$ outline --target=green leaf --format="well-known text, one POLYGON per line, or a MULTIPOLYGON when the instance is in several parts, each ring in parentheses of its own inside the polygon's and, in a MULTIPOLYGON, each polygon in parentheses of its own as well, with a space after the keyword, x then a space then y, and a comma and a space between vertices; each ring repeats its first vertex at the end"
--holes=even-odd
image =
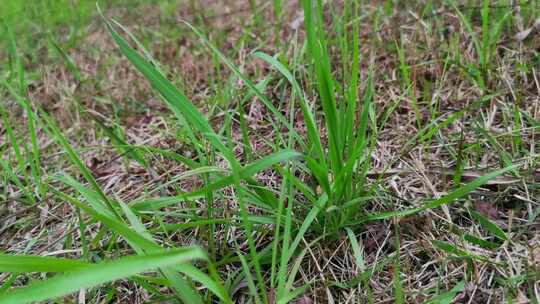
POLYGON ((51 34, 48 40, 56 51, 57 51, 64 61, 68 70, 74 77, 79 82, 83 80, 81 76, 80 70, 72 59, 53 38, 51 34))
POLYGON ((495 223, 476 211, 469 208, 468 211, 475 220, 480 223, 483 227, 494 235, 498 238, 502 240, 508 240, 508 238, 502 229, 496 224, 495 223))
POLYGON ((149 240, 153 240, 153 238, 147 230, 146 228, 138 216, 133 212, 129 206, 120 200, 118 200, 119 205, 121 206, 122 210, 126 216, 126 217, 133 228, 138 234, 148 239, 149 240))
POLYGON ((17 273, 38 272, 64 272, 78 270, 90 266, 90 264, 81 261, 62 258, 48 257, 25 255, 14 255, 0 254, 0 272, 13 272, 17 273))
POLYGON ((326 44, 321 26, 323 22, 320 18, 320 7, 314 12, 313 5, 311 0, 303 0, 302 3, 304 14, 304 24, 306 29, 307 47, 308 53, 313 61, 316 73, 318 90, 324 114, 328 136, 329 155, 334 172, 337 175, 341 169, 343 162, 343 154, 341 124, 338 118, 335 91, 336 85, 331 72, 331 66, 326 44))
POLYGON ((442 241, 438 240, 431 240, 432 244, 438 248, 448 253, 453 254, 459 256, 469 256, 469 254, 463 250, 454 245, 447 242, 442 241))
POLYGON ((287 132, 292 133, 293 137, 300 141, 302 140, 298 133, 294 128, 287 120, 285 116, 273 105, 272 101, 268 98, 258 89, 256 84, 252 81, 244 74, 240 70, 237 66, 234 65, 232 61, 227 58, 217 47, 213 45, 203 33, 198 29, 189 23, 184 21, 184 22, 199 38, 210 50, 214 55, 218 58, 239 78, 243 81, 250 90, 270 111, 276 117, 278 121, 287 127, 287 132))
POLYGON ((427 302, 425 303, 428 304, 451 304, 458 293, 463 291, 465 287, 465 285, 464 281, 461 281, 455 285, 451 290, 438 295, 433 298, 427 302))
POLYGON ((64 275, 59 275, 46 280, 33 283, 28 286, 16 289, 4 295, 0 295, 0 303, 9 304, 27 303, 46 300, 55 298, 69 294, 81 289, 93 287, 105 283, 128 277, 139 273, 163 267, 172 267, 180 263, 186 263, 198 259, 205 260, 207 255, 200 249, 195 247, 164 251, 159 253, 137 256, 124 257, 114 261, 101 263, 89 266, 64 275))
POLYGON ((135 250, 139 250, 143 249, 147 252, 154 252, 163 250, 163 248, 156 244, 151 240, 138 233, 126 224, 113 217, 101 213, 89 207, 70 196, 53 188, 52 190, 62 199, 79 208, 89 215, 95 220, 102 223, 114 232, 122 236, 135 250))
POLYGON ((231 301, 227 293, 222 285, 212 278, 194 266, 190 264, 184 264, 180 265, 177 265, 173 268, 183 273, 194 280, 199 282, 217 296, 224 302, 231 303, 231 301))
MULTIPOLYGON (((287 282, 285 286, 285 298, 287 298, 287 294, 295 293, 290 291, 293 290, 294 284, 296 281, 297 274, 300 269, 301 269, 302 263, 306 254, 307 253, 310 246, 306 246, 298 255, 295 260, 292 267, 291 268, 287 282)), ((277 300, 279 301, 283 301, 283 298, 279 299, 277 300)))
MULTIPOLYGON (((139 211, 146 210, 154 210, 183 201, 203 197, 206 190, 207 191, 215 191, 235 183, 232 174, 221 178, 214 182, 194 192, 171 197, 165 197, 154 199, 148 199, 135 202, 132 205, 133 210, 139 211)), ((241 179, 248 179, 257 173, 270 167, 278 163, 294 158, 303 156, 299 152, 288 150, 282 150, 274 153, 252 163, 240 169, 239 174, 241 179)))
POLYGON ((148 164, 144 157, 140 151, 136 149, 132 149, 128 143, 121 137, 117 133, 113 128, 106 126, 104 122, 99 118, 95 115, 94 115, 89 112, 83 112, 90 118, 105 132, 110 139, 115 148, 118 150, 119 154, 125 155, 132 159, 136 161, 145 168, 148 168, 148 164))
POLYGON ((250 267, 246 260, 246 258, 239 251, 237 254, 242 265, 242 269, 245 277, 245 279, 247 282, 249 292, 254 300, 256 304, 262 303, 261 302, 260 297, 257 290, 253 276, 251 273, 250 267))
POLYGON ((324 155, 324 149, 320 140, 321 136, 317 128, 314 115, 306 101, 303 93, 297 81, 289 70, 280 62, 267 54, 261 52, 257 52, 253 55, 267 62, 281 73, 290 83, 295 93, 299 97, 301 110, 304 117, 310 143, 314 148, 318 157, 323 161, 322 167, 326 167, 324 155))
POLYGON ((71 187, 75 190, 79 192, 86 200, 91 207, 97 212, 101 214, 106 215, 110 217, 116 217, 103 203, 98 193, 86 187, 81 183, 76 180, 72 177, 66 174, 62 175, 58 175, 54 177, 54 178, 63 183, 71 187))
MULTIPOLYGON (((139 253, 153 253, 162 251, 163 248, 135 231, 125 224, 114 218, 98 212, 80 202, 68 195, 53 188, 52 190, 60 197, 83 210, 90 215, 97 221, 101 222, 107 226, 111 230, 125 238, 126 242, 136 251, 139 253)), ((181 297, 185 303, 202 303, 202 299, 200 297, 178 273, 171 269, 160 269, 163 275, 170 281, 173 288, 177 295, 181 297)))
POLYGON ((346 231, 350 241, 351 246, 353 251, 357 266, 360 271, 361 272, 365 271, 366 268, 363 256, 363 248, 360 246, 354 233, 350 228, 346 227, 346 231))
POLYGON ((51 130, 53 136, 60 145, 64 148, 73 164, 77 166, 81 173, 90 184, 99 197, 113 214, 120 219, 121 217, 116 208, 113 201, 110 200, 103 191, 92 174, 90 170, 84 163, 54 122, 46 113, 42 111, 42 115, 47 123, 48 128, 51 130))
POLYGON ((376 273, 380 272, 392 262, 395 261, 395 255, 391 254, 391 255, 384 257, 378 262, 374 265, 364 271, 360 273, 349 282, 330 282, 330 286, 334 286, 343 289, 347 289, 356 288, 360 284, 367 281, 376 273))
POLYGON ((438 208, 439 207, 450 203, 466 195, 481 186, 485 184, 492 179, 508 171, 513 170, 518 166, 513 165, 508 167, 494 171, 483 176, 477 178, 467 184, 440 198, 427 203, 423 206, 418 208, 414 208, 407 210, 385 212, 368 216, 362 221, 380 220, 396 216, 401 217, 412 215, 426 210, 438 208))
POLYGON ((306 216, 301 226, 296 234, 296 236, 289 248, 289 256, 285 259, 290 260, 293 255, 308 229, 316 218, 319 212, 324 209, 325 206, 328 201, 328 196, 324 193, 315 204, 306 216))
POLYGON ((206 118, 198 110, 185 95, 184 93, 180 91, 157 69, 146 59, 132 48, 125 39, 118 34, 111 23, 104 19, 109 32, 121 51, 148 81, 154 90, 160 93, 166 103, 176 116, 182 121, 187 122, 186 126, 197 131, 203 136, 230 162, 236 162, 233 152, 220 141, 219 137, 211 127, 206 118))
POLYGON ((496 243, 482 239, 470 234, 464 234, 463 239, 471 243, 479 246, 486 249, 495 249, 500 247, 500 245, 496 243))
POLYGON ((449 194, 431 202, 427 204, 421 208, 422 210, 433 209, 449 203, 468 194, 477 188, 487 183, 487 182, 504 173, 515 169, 518 166, 512 165, 501 169, 497 170, 475 179, 462 187, 459 188, 449 194))

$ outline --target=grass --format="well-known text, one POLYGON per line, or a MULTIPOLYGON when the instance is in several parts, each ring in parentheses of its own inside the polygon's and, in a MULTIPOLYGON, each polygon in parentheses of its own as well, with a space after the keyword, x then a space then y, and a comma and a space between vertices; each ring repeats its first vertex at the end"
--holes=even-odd
POLYGON ((511 38, 538 18, 532 2, 519 3, 519 10, 505 2, 482 1, 478 6, 450 1, 413 3, 420 15, 411 16, 399 0, 378 5, 351 0, 329 5, 319 1, 303 0, 299 3, 246 1, 244 10, 237 10, 241 1, 214 4, 192 1, 186 4, 163 0, 158 3, 111 1, 99 5, 14 1, 3 17, 1 63, 7 68, 0 74, 1 114, 0 141, 1 202, 3 218, 0 264, 0 303, 25 303, 36 301, 231 303, 392 302, 468 303, 538 301, 539 277, 538 200, 538 85, 533 36, 518 42, 511 38), (34 18, 42 10, 44 18, 34 18))

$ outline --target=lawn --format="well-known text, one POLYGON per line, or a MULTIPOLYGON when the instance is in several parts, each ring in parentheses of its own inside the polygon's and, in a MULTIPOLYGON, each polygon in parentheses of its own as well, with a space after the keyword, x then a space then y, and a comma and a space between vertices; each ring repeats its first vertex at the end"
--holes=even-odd
POLYGON ((15 0, 2 3, 0 36, 0 303, 523 303, 540 303, 540 54, 540 4, 536 1, 480 0, 288 1, 98 0, 15 0))

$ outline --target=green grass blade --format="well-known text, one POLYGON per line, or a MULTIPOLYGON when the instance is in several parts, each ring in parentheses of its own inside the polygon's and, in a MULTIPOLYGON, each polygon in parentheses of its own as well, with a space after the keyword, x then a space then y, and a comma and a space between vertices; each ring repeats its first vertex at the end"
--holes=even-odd
POLYGON ((461 257, 469 256, 469 254, 465 251, 454 245, 444 241, 436 240, 431 240, 432 244, 436 247, 445 252, 451 254, 458 256, 463 256, 461 257))
POLYGON ((299 97, 301 110, 304 117, 310 143, 314 147, 317 157, 319 157, 322 162, 326 163, 324 149, 321 142, 319 132, 315 122, 315 118, 313 113, 306 101, 303 93, 297 81, 292 74, 282 63, 265 53, 257 52, 253 55, 267 62, 276 69, 288 80, 297 96, 299 97))
POLYGON ((10 180, 20 189, 25 193, 28 198, 32 203, 36 203, 34 196, 27 187, 24 186, 22 182, 19 178, 16 173, 10 165, 10 164, 0 158, 0 167, 2 170, 3 174, 5 178, 10 180))
POLYGON ((490 29, 489 31, 490 23, 490 6, 491 0, 483 0, 481 15, 482 19, 482 52, 480 55, 480 65, 484 73, 486 72, 487 65, 489 61, 490 37, 490 29))
POLYGON ((99 196, 103 201, 112 213, 119 218, 121 218, 113 201, 109 199, 105 193, 104 193, 89 169, 80 158, 76 151, 73 148, 56 125, 56 123, 44 112, 42 112, 42 116, 47 123, 48 128, 51 132, 53 137, 65 150, 70 159, 77 167, 86 180, 89 182, 93 189, 99 196))
POLYGON ((133 211, 129 206, 120 200, 117 199, 118 202, 130 224, 137 233, 142 236, 150 240, 154 239, 152 237, 140 219, 133 211))
POLYGON ((483 239, 470 234, 464 234, 463 237, 464 240, 473 244, 479 246, 483 248, 492 250, 498 248, 502 245, 489 241, 483 239))
POLYGON ((361 272, 365 271, 366 268, 363 256, 363 250, 358 243, 356 236, 353 231, 349 228, 347 226, 346 230, 348 237, 350 241, 351 247, 353 251, 356 262, 358 268, 361 272))
POLYGON ((64 61, 68 69, 73 75, 75 79, 79 82, 83 80, 80 70, 75 63, 70 57, 62 48, 53 38, 52 36, 48 38, 49 42, 62 58, 64 61))
POLYGON ((128 277, 139 273, 163 267, 172 267, 180 263, 185 263, 194 260, 205 260, 206 256, 202 250, 198 248, 187 248, 167 251, 159 253, 137 256, 125 257, 114 261, 97 264, 78 270, 69 273, 69 274, 56 276, 50 279, 30 284, 29 286, 17 289, 0 296, 0 302, 6 304, 28 303, 38 301, 42 301, 55 298, 69 294, 81 289, 93 287, 105 283, 128 277))
MULTIPOLYGON (((357 107, 358 92, 360 71, 360 35, 359 22, 353 22, 352 39, 352 63, 350 80, 347 99, 347 113, 345 114, 344 131, 347 137, 347 144, 350 154, 352 153, 352 149, 356 140, 354 125, 357 107)), ((355 2, 352 8, 353 13, 350 17, 354 19, 358 17, 359 9, 359 3, 355 2)), ((371 86, 368 85, 368 90, 371 90, 371 86)), ((347 45, 347 41, 343 44, 347 45)))
POLYGON ((309 247, 306 246, 298 255, 296 258, 294 263, 291 268, 287 281, 285 285, 285 291, 284 295, 280 298, 279 297, 278 301, 282 301, 285 297, 286 299, 288 294, 294 293, 294 290, 292 293, 291 291, 294 287, 294 282, 296 281, 296 277, 299 270, 301 269, 302 263, 306 254, 308 251, 309 247))
POLYGON ((66 174, 62 175, 55 176, 57 180, 69 186, 83 195, 86 200, 91 207, 97 212, 101 214, 106 215, 114 218, 115 214, 111 212, 103 202, 98 193, 89 189, 79 182, 70 176, 66 174))
POLYGON ((136 149, 132 149, 128 143, 121 137, 116 133, 114 129, 107 126, 96 116, 92 114, 85 112, 85 114, 91 118, 107 135, 111 140, 117 150, 118 150, 119 154, 126 155, 136 161, 145 168, 148 168, 148 164, 146 160, 140 151, 136 149))
POLYGON ((45 257, 26 255, 12 255, 0 254, 0 272, 13 272, 17 273, 38 272, 65 272, 79 270, 87 267, 91 264, 77 260, 51 257, 45 257))
POLYGON ((181 264, 174 267, 175 270, 179 271, 192 279, 201 283, 224 302, 227 303, 233 303, 229 296, 225 290, 221 283, 220 283, 201 271, 193 265, 189 264, 181 264))
POLYGON ((18 170, 23 173, 26 171, 25 168, 26 167, 24 158, 23 158, 17 138, 12 127, 12 125, 6 112, 2 106, 0 109, 0 114, 2 117, 3 125, 6 131, 7 138, 8 138, 14 151, 16 160, 18 165, 18 170))
POLYGON ((247 262, 245 257, 239 251, 237 254, 242 265, 242 269, 246 280, 247 281, 248 289, 254 300, 256 304, 262 303, 255 284, 253 276, 250 270, 249 264, 247 262))
POLYGON ((174 114, 182 121, 187 121, 186 127, 192 128, 204 136, 216 149, 222 153, 229 162, 235 162, 234 153, 221 142, 219 138, 206 119, 181 91, 180 91, 157 69, 129 45, 127 41, 118 34, 110 23, 104 19, 108 30, 110 34, 122 52, 137 69, 147 79, 150 84, 162 97, 174 114))
POLYGON ((425 303, 428 304, 449 304, 454 302, 454 299, 458 293, 464 291, 465 287, 465 281, 461 281, 455 285, 450 291, 448 291, 436 296, 427 302, 425 303))
POLYGON ((291 291, 287 293, 281 298, 278 300, 277 304, 285 304, 290 303, 296 298, 302 294, 308 289, 309 285, 304 285, 291 291))
MULTIPOLYGON (((233 184, 234 180, 232 175, 223 177, 212 183, 194 192, 169 198, 165 198, 146 200, 134 202, 132 206, 134 210, 140 211, 144 210, 157 209, 189 199, 197 198, 203 196, 206 190, 215 191, 233 184)), ((240 179, 248 179, 257 173, 274 165, 294 158, 300 157, 303 155, 298 152, 290 150, 283 150, 274 153, 252 163, 240 169, 239 173, 240 179)))
POLYGON ((341 169, 343 160, 343 150, 341 144, 343 140, 337 112, 337 107, 334 92, 335 83, 331 74, 330 65, 330 59, 327 52, 322 32, 321 30, 317 31, 321 25, 322 21, 320 17, 321 12, 320 7, 315 13, 315 20, 314 18, 313 5, 311 0, 303 0, 302 3, 304 14, 304 23, 307 33, 307 43, 310 56, 314 63, 317 77, 317 83, 319 94, 323 108, 328 135, 329 153, 333 169, 338 173, 341 169))
MULTIPOLYGON (((144 252, 149 253, 158 252, 164 250, 159 245, 136 232, 124 223, 119 221, 112 217, 99 213, 66 194, 57 190, 53 189, 56 195, 74 205, 84 211, 97 221, 101 222, 114 232, 122 236, 131 247, 140 254, 144 252)), ((159 269, 163 274, 171 283, 174 290, 181 299, 186 303, 202 303, 202 299, 200 297, 179 274, 172 269, 159 269)))
MULTIPOLYGON (((0 82, 9 92, 21 106, 26 110, 27 116, 28 130, 30 134, 30 142, 32 146, 31 152, 26 150, 27 154, 25 163, 28 163, 35 183, 37 184, 40 194, 44 189, 44 185, 41 181, 41 174, 40 150, 38 142, 37 135, 36 125, 39 119, 34 112, 30 103, 27 99, 23 97, 25 94, 19 94, 9 83, 4 80, 0 80, 0 82)), ((25 144, 23 147, 27 147, 25 144)), ((33 200, 36 198, 32 198, 33 200)))
POLYGON ((79 208, 89 215, 95 220, 102 223, 114 232, 122 236, 131 246, 137 250, 145 249, 148 252, 164 250, 152 241, 143 236, 132 229, 126 224, 113 217, 101 213, 89 207, 72 197, 53 188, 52 191, 60 198, 79 208))
POLYGON ((297 248, 308 229, 311 225, 320 211, 322 210, 328 201, 328 196, 323 194, 310 211, 306 216, 301 226, 296 234, 296 236, 289 248, 289 253, 286 259, 289 260, 294 254, 297 248))
POLYGON ((394 299, 394 303, 401 304, 405 303, 405 295, 403 289, 403 283, 401 279, 401 266, 400 261, 401 239, 401 235, 400 228, 399 224, 394 224, 395 230, 395 242, 396 254, 394 259, 393 274, 393 279, 394 299))
POLYGON ((448 204, 466 195, 496 177, 507 172, 515 169, 518 165, 514 165, 494 171, 483 176, 477 178, 465 185, 438 199, 428 202, 423 207, 408 209, 410 210, 385 212, 379 214, 367 216, 365 220, 367 221, 384 219, 396 216, 400 217, 407 216, 423 211, 440 207, 440 206, 448 204))
POLYGON ((486 229, 499 239, 504 241, 509 239, 508 238, 507 236, 504 232, 498 225, 481 214, 469 208, 468 211, 472 217, 486 229))
POLYGON ((461 11, 456 4, 455 1, 447 0, 446 2, 452 7, 465 27, 465 28, 470 36, 479 57, 481 57, 483 53, 482 51, 482 47, 476 34, 472 27, 471 23, 470 22, 467 18, 461 11))
POLYGON ((184 22, 200 39, 212 52, 216 56, 238 77, 242 80, 255 95, 272 113, 277 119, 281 123, 286 126, 289 132, 291 132, 293 137, 301 142, 301 138, 298 134, 294 128, 287 120, 287 119, 273 104, 257 87, 253 81, 252 81, 246 76, 218 49, 211 43, 201 31, 189 23, 184 21, 184 22))

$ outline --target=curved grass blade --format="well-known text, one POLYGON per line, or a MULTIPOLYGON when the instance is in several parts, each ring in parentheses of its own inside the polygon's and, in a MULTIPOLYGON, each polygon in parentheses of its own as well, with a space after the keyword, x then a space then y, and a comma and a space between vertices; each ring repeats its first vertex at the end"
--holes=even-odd
POLYGON ((465 285, 464 281, 461 281, 455 285, 452 289, 448 291, 436 296, 427 302, 425 303, 428 304, 448 304, 452 303, 457 294, 465 289, 465 285))
POLYGON ((493 242, 482 239, 470 234, 463 234, 463 239, 471 243, 486 249, 490 249, 491 250, 499 248, 502 245, 493 242))
POLYGON ((62 174, 64 175, 59 175, 54 178, 59 181, 69 186, 80 193, 86 200, 91 207, 96 211, 101 214, 106 215, 110 217, 114 217, 115 216, 103 203, 98 193, 89 189, 79 182, 72 177, 66 174, 62 174))
POLYGON ((99 185, 96 180, 93 176, 90 170, 84 163, 68 141, 56 125, 56 124, 46 113, 42 111, 42 115, 44 119, 47 123, 48 128, 51 132, 54 139, 62 146, 63 146, 70 159, 77 167, 81 172, 85 179, 89 182, 93 189, 108 208, 118 219, 122 219, 113 201, 108 198, 99 185))
POLYGON ((200 248, 183 248, 153 254, 125 257, 114 261, 101 263, 90 266, 83 269, 77 270, 65 275, 56 276, 50 279, 33 283, 26 287, 19 288, 0 296, 0 302, 6 304, 28 303, 38 301, 42 301, 55 298, 69 294, 81 289, 93 287, 105 283, 128 277, 139 273, 163 267, 170 267, 181 263, 185 263, 195 260, 206 260, 206 255, 200 248))
POLYGON ((321 142, 319 133, 315 122, 315 118, 313 113, 306 101, 303 93, 297 81, 289 70, 280 62, 274 58, 267 54, 262 52, 257 52, 253 55, 265 61, 278 70, 289 82, 291 84, 294 91, 298 96, 300 100, 300 105, 305 122, 308 133, 308 137, 310 141, 314 148, 317 155, 324 164, 327 162, 324 156, 324 149, 321 142))
POLYGON ((224 287, 211 277, 204 273, 194 266, 190 264, 183 264, 179 265, 175 265, 174 269, 199 282, 223 301, 227 303, 233 303, 226 291, 224 287))
POLYGON ((184 24, 186 24, 217 57, 221 59, 221 61, 241 79, 255 95, 272 113, 278 120, 281 123, 287 127, 288 131, 292 133, 293 137, 301 142, 302 142, 302 139, 287 119, 257 87, 255 83, 252 81, 245 75, 218 49, 211 43, 201 31, 189 23, 184 20, 184 24))
MULTIPOLYGON (((52 190, 60 197, 88 213, 94 219, 105 224, 111 230, 125 238, 126 242, 138 253, 153 253, 165 250, 152 240, 150 240, 136 232, 124 223, 112 217, 100 213, 85 205, 68 195, 53 188, 52 190)), ((202 303, 202 299, 187 282, 185 279, 172 269, 166 269, 160 269, 160 271, 171 283, 171 286, 178 296, 186 303, 202 303)))
POLYGON ((399 211, 384 212, 379 214, 371 215, 367 216, 363 221, 368 221, 385 219, 396 216, 401 217, 412 215, 426 210, 438 208, 439 207, 450 203, 466 195, 496 177, 502 174, 515 169, 518 165, 513 165, 492 172, 475 179, 467 184, 440 198, 427 203, 424 206, 407 210, 399 211))
MULTIPOLYGON (((194 192, 167 198, 163 198, 144 200, 133 203, 132 208, 138 211, 159 209, 169 205, 175 204, 181 201, 202 197, 206 191, 215 191, 230 185, 234 184, 234 179, 232 175, 223 177, 212 183, 194 192)), ((302 154, 298 152, 290 150, 281 150, 256 161, 240 169, 239 174, 240 178, 245 180, 250 178, 257 173, 281 162, 302 156, 302 154)))
POLYGON ((229 162, 236 162, 233 152, 222 143, 219 138, 206 119, 181 91, 180 91, 157 69, 146 59, 131 47, 127 41, 118 34, 111 23, 103 17, 106 26, 110 34, 122 52, 128 59, 147 80, 150 84, 162 97, 174 114, 182 121, 188 122, 186 127, 192 128, 201 134, 219 151, 220 151, 229 162))
POLYGON ((468 211, 475 220, 481 224, 484 228, 490 232, 495 236, 501 240, 505 241, 509 239, 508 238, 504 231, 495 223, 476 211, 469 208, 468 211))

